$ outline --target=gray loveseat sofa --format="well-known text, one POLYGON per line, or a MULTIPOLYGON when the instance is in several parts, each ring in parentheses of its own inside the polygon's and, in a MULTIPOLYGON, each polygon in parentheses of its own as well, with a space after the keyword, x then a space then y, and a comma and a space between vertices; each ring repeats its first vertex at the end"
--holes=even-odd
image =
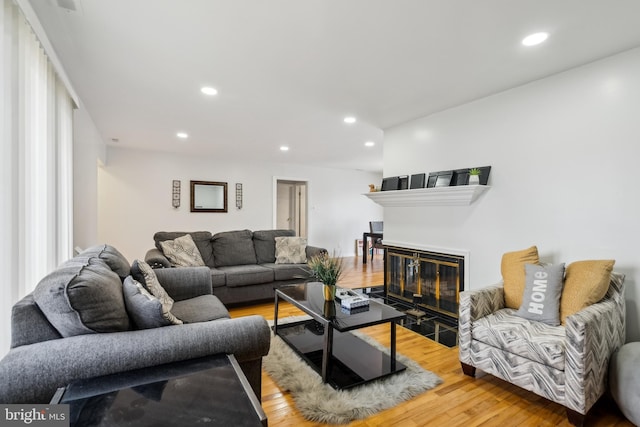
POLYGON ((224 305, 212 294, 211 275, 208 268, 162 269, 155 272, 161 285, 175 301, 171 312, 185 324, 137 329, 134 316, 130 316, 123 292, 123 281, 129 280, 130 265, 114 247, 102 245, 87 250, 64 263, 42 280, 34 291, 15 304, 12 313, 12 342, 10 351, 0 362, 0 403, 48 403, 57 388, 77 380, 223 353, 234 354, 256 394, 260 398, 262 357, 268 353, 270 342, 270 332, 266 320, 260 316, 249 316, 231 319, 224 305))
MULTIPOLYGON (((147 252, 145 259, 153 268, 172 268, 172 264, 162 251, 161 242, 178 238, 187 234, 191 236, 200 253, 205 264, 210 270, 214 295, 227 305, 269 300, 274 298, 276 288, 289 284, 299 283, 309 276, 309 270, 306 263, 286 264, 276 263, 276 237, 295 237, 294 230, 264 230, 260 231, 238 230, 217 233, 213 235, 209 231, 186 232, 158 232, 154 234, 155 247, 147 252)), ((308 259, 325 252, 327 249, 306 245, 306 255, 308 259)))

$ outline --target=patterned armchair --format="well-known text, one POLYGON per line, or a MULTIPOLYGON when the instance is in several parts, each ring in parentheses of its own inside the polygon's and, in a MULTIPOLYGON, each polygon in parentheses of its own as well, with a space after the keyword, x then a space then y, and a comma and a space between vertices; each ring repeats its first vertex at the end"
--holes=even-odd
POLYGON ((606 296, 600 301, 568 317, 564 325, 554 326, 527 320, 515 315, 516 310, 504 308, 504 293, 501 285, 461 293, 459 319, 459 357, 465 375, 474 376, 476 368, 565 406, 569 421, 575 425, 582 426, 586 414, 607 388, 607 372, 611 354, 625 343, 625 318, 624 275, 613 272, 606 296))

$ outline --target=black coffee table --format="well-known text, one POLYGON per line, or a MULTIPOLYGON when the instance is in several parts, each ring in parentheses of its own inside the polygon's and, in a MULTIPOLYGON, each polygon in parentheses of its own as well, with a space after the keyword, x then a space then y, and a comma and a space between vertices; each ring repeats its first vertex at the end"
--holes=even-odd
POLYGON ((322 380, 337 389, 346 389, 402 371, 407 368, 396 360, 396 322, 406 318, 405 314, 385 304, 370 300, 368 308, 364 309, 348 310, 342 309, 339 301, 324 302, 322 283, 308 283, 282 287, 275 291, 274 334, 279 336, 321 375, 322 380), (384 323, 390 323, 390 354, 385 353, 349 332, 358 329, 384 323), (286 300, 311 317, 310 319, 292 323, 278 324, 279 299, 286 300))
POLYGON ((256 396, 233 355, 223 354, 126 372, 78 381, 58 390, 51 403, 69 404, 70 426, 134 426, 138 427, 153 426, 175 426, 180 427, 197 425, 234 427, 241 426, 267 427, 267 419, 256 396))

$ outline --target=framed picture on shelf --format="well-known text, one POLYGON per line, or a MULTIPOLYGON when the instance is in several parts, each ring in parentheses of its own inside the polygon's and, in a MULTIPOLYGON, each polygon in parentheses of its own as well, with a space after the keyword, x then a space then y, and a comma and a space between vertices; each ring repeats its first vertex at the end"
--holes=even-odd
POLYGON ((425 173, 420 173, 422 174, 415 174, 411 175, 410 185, 410 189, 415 189, 424 188, 425 186, 425 173))
POLYGON ((389 191, 398 190, 399 188, 399 177, 395 176, 397 177, 393 177, 383 178, 381 189, 381 191, 389 191))
POLYGON ((427 188, 442 187, 450 186, 453 176, 453 170, 448 170, 450 171, 430 172, 427 183, 427 188))

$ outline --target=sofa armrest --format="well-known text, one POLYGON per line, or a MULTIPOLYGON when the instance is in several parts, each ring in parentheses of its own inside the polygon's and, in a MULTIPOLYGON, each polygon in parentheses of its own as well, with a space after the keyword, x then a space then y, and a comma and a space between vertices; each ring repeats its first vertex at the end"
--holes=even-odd
POLYGON ((458 332, 459 340, 459 359, 464 363, 471 365, 471 358, 470 349, 472 338, 472 323, 478 319, 504 308, 504 290, 501 284, 475 290, 460 292, 458 332))
POLYGON ((171 268, 172 266, 170 262, 159 249, 155 248, 151 248, 153 249, 148 250, 145 256, 145 260, 151 267, 155 269, 164 268, 171 268))
POLYGON ((326 249, 318 247, 312 246, 307 245, 306 249, 306 253, 307 259, 311 259, 315 256, 321 255, 328 252, 326 249))
POLYGON ((12 349, 0 362, 0 403, 48 403, 56 390, 76 380, 88 378, 223 353, 234 354, 240 364, 252 361, 259 362, 268 352, 270 344, 270 329, 265 319, 259 315, 244 317, 134 331, 83 335, 26 345, 12 349))
POLYGON ((213 293, 211 275, 211 271, 209 267, 177 267, 179 268, 161 269, 154 270, 161 285, 174 300, 179 301, 192 298, 203 295, 208 295, 213 293))
POLYGON ((566 406, 583 414, 587 412, 607 388, 607 375, 609 363, 612 354, 625 343, 625 325, 626 307, 624 295, 624 275, 613 273, 609 292, 604 300, 589 306, 565 319, 566 337, 565 385, 566 397, 566 406))

